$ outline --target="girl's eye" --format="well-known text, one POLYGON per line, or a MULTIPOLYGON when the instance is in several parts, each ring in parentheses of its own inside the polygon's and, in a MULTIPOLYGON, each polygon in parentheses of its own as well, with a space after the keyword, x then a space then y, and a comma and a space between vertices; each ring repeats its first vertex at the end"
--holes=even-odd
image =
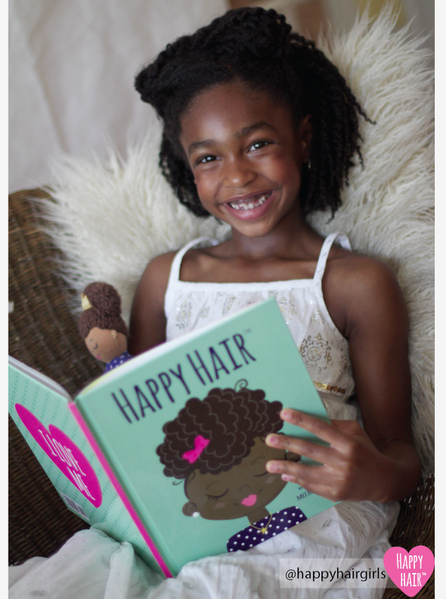
POLYGON ((257 141, 250 145, 249 150, 257 150, 262 148, 270 144, 271 142, 264 140, 259 140, 261 141, 257 141))
POLYGON ((261 477, 266 475, 270 473, 269 472, 265 470, 265 471, 260 474, 252 475, 255 477, 261 477))
POLYGON ((212 155, 207 155, 198 159, 196 162, 197 165, 212 162, 216 160, 216 157, 212 155))
POLYGON ((228 489, 220 495, 216 496, 210 495, 206 495, 206 498, 210 499, 215 501, 224 496, 228 493, 229 489, 228 489))

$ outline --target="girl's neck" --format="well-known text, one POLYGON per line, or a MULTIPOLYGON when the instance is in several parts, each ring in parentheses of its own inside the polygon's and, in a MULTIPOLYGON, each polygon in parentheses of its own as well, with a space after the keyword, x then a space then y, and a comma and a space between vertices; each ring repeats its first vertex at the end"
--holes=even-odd
POLYGON ((320 238, 308 225, 298 211, 295 211, 279 222, 272 231, 260 237, 250 237, 243 235, 233 228, 231 238, 228 240, 227 245, 228 252, 234 257, 245 257, 255 261, 274 256, 286 257, 299 259, 305 253, 309 243, 320 238))

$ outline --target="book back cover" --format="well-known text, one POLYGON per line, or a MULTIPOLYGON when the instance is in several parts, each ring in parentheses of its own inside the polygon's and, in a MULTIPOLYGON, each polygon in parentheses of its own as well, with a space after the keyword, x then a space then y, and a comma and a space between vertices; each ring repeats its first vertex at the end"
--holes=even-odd
POLYGON ((52 380, 9 356, 9 413, 64 502, 68 508, 88 523, 102 530, 117 540, 131 542, 140 556, 158 570, 158 566, 122 501, 68 407, 71 400, 66 391, 52 380))

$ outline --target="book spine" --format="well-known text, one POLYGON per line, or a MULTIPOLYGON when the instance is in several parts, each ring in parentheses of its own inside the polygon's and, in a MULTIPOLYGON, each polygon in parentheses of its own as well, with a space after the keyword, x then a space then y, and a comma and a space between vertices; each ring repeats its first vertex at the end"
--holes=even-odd
POLYGON ((125 491, 119 482, 103 453, 78 409, 74 402, 69 402, 69 408, 92 448, 103 468, 110 480, 128 512, 153 555, 159 566, 166 577, 171 577, 173 576, 166 564, 149 534, 132 505, 125 491))

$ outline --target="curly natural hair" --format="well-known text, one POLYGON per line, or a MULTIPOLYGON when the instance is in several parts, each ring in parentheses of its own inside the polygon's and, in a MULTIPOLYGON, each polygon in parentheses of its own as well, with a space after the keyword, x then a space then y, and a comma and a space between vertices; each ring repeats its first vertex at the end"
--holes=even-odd
POLYGON ((164 442, 156 450, 164 467, 164 475, 186 480, 194 470, 199 470, 201 474, 209 473, 214 474, 229 470, 240 463, 250 452, 257 438, 280 430, 283 424, 279 414, 283 404, 278 401, 266 401, 264 390, 254 390, 244 387, 236 390, 215 388, 210 391, 204 400, 193 398, 189 399, 173 421, 165 423, 163 430, 165 434, 164 442), (184 453, 194 448, 194 442, 198 435, 210 441, 201 452, 197 460, 191 463, 183 457, 184 453))
POLYGON ((96 327, 105 330, 114 330, 128 337, 128 330, 124 321, 121 316, 121 297, 113 286, 104 282, 95 282, 86 286, 82 294, 87 297, 90 304, 91 308, 84 310, 80 316, 78 324, 79 332, 84 340, 91 330, 96 327))
POLYGON ((160 168, 181 202, 199 216, 207 216, 208 212, 201 206, 191 171, 179 140, 182 116, 192 100, 200 93, 213 86, 239 80, 252 89, 269 94, 275 101, 290 108, 296 126, 306 114, 311 114, 312 134, 310 149, 311 169, 303 168, 301 189, 299 194, 301 209, 304 215, 320 210, 331 209, 333 215, 341 204, 341 190, 344 183, 348 184, 348 174, 356 152, 362 164, 358 114, 369 120, 339 71, 311 41, 292 31, 284 16, 271 9, 249 7, 229 11, 192 35, 184 36, 167 46, 154 61, 142 70, 135 79, 135 87, 144 102, 148 102, 154 107, 164 126, 160 152, 160 168))

